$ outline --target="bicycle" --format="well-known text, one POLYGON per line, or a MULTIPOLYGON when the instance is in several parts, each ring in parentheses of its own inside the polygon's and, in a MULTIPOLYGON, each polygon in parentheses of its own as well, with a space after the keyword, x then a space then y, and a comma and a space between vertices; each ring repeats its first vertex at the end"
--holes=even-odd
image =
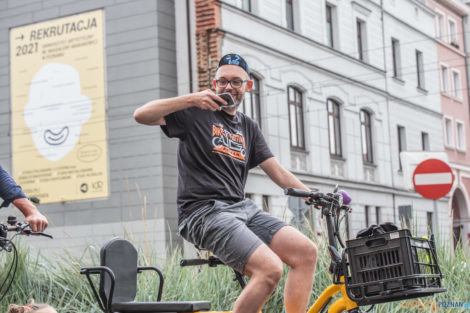
POLYGON ((0 254, 3 250, 8 253, 13 252, 13 259, 8 270, 7 271, 5 276, 5 280, 1 283, 0 288, 0 302, 2 301, 8 292, 14 280, 16 273, 18 262, 18 252, 16 247, 13 242, 13 239, 18 235, 38 235, 47 237, 52 239, 52 236, 43 232, 36 232, 31 229, 28 223, 22 223, 17 221, 16 217, 12 216, 8 216, 7 221, 4 223, 0 222, 0 254), (9 239, 8 237, 8 233, 14 233, 9 239), (5 290, 2 294, 2 291, 5 287, 5 290))
MULTIPOLYGON (((336 188, 332 193, 309 192, 292 188, 285 189, 286 195, 308 199, 306 203, 320 210, 322 216, 326 221, 329 253, 331 257, 330 272, 333 277, 333 283, 324 290, 307 313, 320 313, 324 312, 335 313, 343 312, 356 313, 364 312, 359 307, 371 305, 365 312, 371 311, 376 304, 426 296, 446 291, 441 285, 443 277, 437 262, 436 250, 433 236, 429 239, 411 237, 408 230, 398 230, 382 234, 373 234, 367 237, 349 240, 344 244, 340 234, 340 226, 347 214, 352 212, 348 205, 351 199, 347 193, 336 188), (341 296, 327 308, 336 294, 341 296), (338 247, 338 243, 342 250, 341 255, 338 247)), ((184 259, 180 261, 180 266, 208 265, 212 267, 223 265, 223 261, 212 255, 207 259, 184 259)), ((242 289, 246 286, 246 281, 243 275, 234 270, 235 277, 242 289)))

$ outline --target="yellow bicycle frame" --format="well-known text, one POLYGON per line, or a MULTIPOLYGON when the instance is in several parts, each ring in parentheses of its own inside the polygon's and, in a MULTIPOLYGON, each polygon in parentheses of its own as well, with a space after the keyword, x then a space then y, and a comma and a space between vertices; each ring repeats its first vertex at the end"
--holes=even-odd
MULTIPOLYGON (((342 297, 335 301, 329 308, 327 312, 330 313, 339 313, 344 311, 348 311, 353 309, 358 308, 357 303, 350 299, 347 294, 345 284, 332 284, 324 290, 316 301, 308 311, 307 313, 319 313, 323 308, 336 293, 341 292, 342 297)), ((206 311, 204 312, 194 312, 197 313, 232 313, 232 311, 206 311)), ((344 283, 344 276, 341 276, 340 281, 344 283)))
MULTIPOLYGON (((329 308, 327 312, 330 313, 337 313, 354 309, 358 307, 357 303, 353 301, 348 297, 345 284, 332 284, 322 292, 322 293, 307 313, 319 313, 323 308, 330 300, 336 293, 341 292, 342 297, 335 301, 329 308)), ((344 276, 341 276, 340 281, 344 283, 344 276)))

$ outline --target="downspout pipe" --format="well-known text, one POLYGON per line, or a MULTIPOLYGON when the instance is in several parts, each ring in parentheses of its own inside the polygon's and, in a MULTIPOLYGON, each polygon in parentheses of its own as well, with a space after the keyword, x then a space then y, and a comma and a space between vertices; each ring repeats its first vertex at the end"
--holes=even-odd
POLYGON ((186 0, 186 16, 187 36, 188 56, 189 79, 189 92, 193 94, 193 72, 192 59, 192 55, 191 28, 191 22, 190 13, 191 15, 190 4, 191 0, 186 0))

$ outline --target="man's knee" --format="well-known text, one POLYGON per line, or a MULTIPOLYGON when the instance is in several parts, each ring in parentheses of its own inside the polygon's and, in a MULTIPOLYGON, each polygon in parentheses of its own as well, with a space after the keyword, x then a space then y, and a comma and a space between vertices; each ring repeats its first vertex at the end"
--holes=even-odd
POLYGON ((309 242, 309 244, 307 244, 305 250, 306 250, 305 255, 307 262, 311 264, 316 264, 318 253, 318 249, 316 245, 312 242, 309 242))
POLYGON ((273 290, 277 285, 281 279, 283 274, 283 264, 280 258, 274 253, 267 247, 267 246, 263 245, 253 253, 245 267, 245 273, 253 279, 257 279, 258 280, 273 290))
POLYGON ((267 272, 265 276, 268 284, 274 289, 277 285, 281 279, 283 275, 283 267, 282 262, 280 259, 278 263, 274 265, 274 264, 269 267, 266 272, 267 272))
POLYGON ((302 242, 297 249, 296 253, 293 255, 291 267, 304 266, 315 267, 317 260, 318 253, 318 249, 316 245, 309 240, 302 242))

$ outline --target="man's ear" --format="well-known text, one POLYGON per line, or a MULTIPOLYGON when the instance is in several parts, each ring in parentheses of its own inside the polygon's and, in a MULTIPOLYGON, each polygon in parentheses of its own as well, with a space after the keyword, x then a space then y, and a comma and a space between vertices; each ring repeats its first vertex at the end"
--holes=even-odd
POLYGON ((252 80, 248 80, 247 82, 247 86, 245 92, 249 92, 252 88, 253 86, 253 82, 252 80))
POLYGON ((217 87, 217 83, 215 79, 213 81, 213 85, 216 90, 217 87))

